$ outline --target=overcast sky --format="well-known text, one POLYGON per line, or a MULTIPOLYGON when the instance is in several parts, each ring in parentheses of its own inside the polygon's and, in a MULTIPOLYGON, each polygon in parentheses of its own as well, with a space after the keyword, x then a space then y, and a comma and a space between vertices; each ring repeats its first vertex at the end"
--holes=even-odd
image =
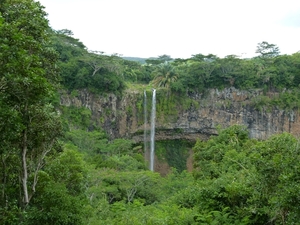
POLYGON ((291 54, 300 50, 300 0, 294 0, 163 0, 40 0, 41 4, 45 7, 51 27, 56 30, 65 29, 72 30, 75 38, 79 39, 90 50, 103 51, 108 54, 118 53, 124 56, 147 57, 155 57, 165 54, 169 55, 173 58, 188 58, 195 54, 214 54, 220 57, 233 54, 243 57, 253 57, 258 43, 265 41, 278 46, 282 54, 291 54))

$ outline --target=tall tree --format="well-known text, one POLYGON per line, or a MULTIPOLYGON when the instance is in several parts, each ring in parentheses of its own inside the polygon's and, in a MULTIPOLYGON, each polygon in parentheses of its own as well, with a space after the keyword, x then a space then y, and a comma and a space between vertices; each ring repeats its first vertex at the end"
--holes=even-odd
POLYGON ((259 42, 257 46, 256 53, 259 53, 260 55, 260 57, 267 58, 272 58, 279 55, 280 53, 279 47, 274 44, 271 44, 265 41, 264 41, 260 43, 259 42))
POLYGON ((89 53, 84 55, 84 56, 81 60, 87 64, 91 67, 93 71, 92 76, 93 76, 99 71, 102 69, 107 70, 110 72, 114 72, 118 74, 121 74, 121 70, 123 69, 121 66, 120 61, 121 63, 122 59, 116 55, 110 55, 112 56, 104 55, 102 54, 105 52, 94 51, 90 51, 89 53))
POLYGON ((166 62, 157 66, 156 70, 153 71, 154 76, 153 84, 157 87, 164 87, 169 88, 171 84, 171 83, 176 81, 178 77, 178 75, 175 69, 170 63, 166 62))
POLYGON ((270 88, 269 89, 273 87, 274 85, 274 81, 278 75, 277 76, 278 71, 277 70, 276 65, 274 65, 275 57, 279 55, 280 53, 279 49, 275 44, 271 44, 265 41, 263 41, 257 45, 257 48, 256 53, 260 53, 259 58, 255 59, 256 63, 258 66, 257 71, 258 69, 258 76, 261 80, 259 81, 270 88))
POLYGON ((2 24, 0 27, 0 78, 1 82, 0 101, 0 127, 1 133, 0 138, 0 142, 5 144, 0 146, 1 161, 2 159, 1 169, 3 172, 1 176, 2 195, 0 201, 0 207, 6 207, 8 202, 18 201, 21 208, 25 209, 34 195, 38 181, 39 172, 43 168, 45 156, 58 147, 58 137, 60 134, 61 127, 58 113, 50 103, 55 93, 58 81, 58 72, 56 68, 56 63, 58 56, 54 50, 50 48, 48 40, 49 32, 48 20, 45 18, 46 14, 39 2, 31 0, 3 0, 1 3, 0 12, 2 15, 2 24), (17 191, 11 192, 12 189, 17 191), (19 176, 19 180, 15 178, 19 176))

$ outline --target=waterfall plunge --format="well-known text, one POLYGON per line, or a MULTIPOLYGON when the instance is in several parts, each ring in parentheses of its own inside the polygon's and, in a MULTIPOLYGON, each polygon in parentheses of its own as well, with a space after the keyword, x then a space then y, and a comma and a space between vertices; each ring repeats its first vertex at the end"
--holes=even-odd
POLYGON ((144 149, 145 159, 149 160, 150 157, 149 156, 148 146, 147 133, 147 127, 148 123, 147 118, 148 117, 147 112, 147 97, 146 90, 144 90, 144 149))
POLYGON ((147 98, 146 89, 144 92, 144 147, 145 159, 148 160, 149 160, 150 164, 149 165, 149 169, 152 171, 154 171, 154 167, 155 139, 155 129, 156 109, 156 91, 157 90, 153 89, 152 100, 151 119, 150 123, 151 127, 150 134, 150 152, 148 149, 148 128, 149 130, 148 123, 147 98))
POLYGON ((152 100, 151 120, 151 124, 150 141, 150 170, 153 171, 154 171, 154 160, 155 142, 155 128, 156 110, 156 89, 153 89, 152 100))

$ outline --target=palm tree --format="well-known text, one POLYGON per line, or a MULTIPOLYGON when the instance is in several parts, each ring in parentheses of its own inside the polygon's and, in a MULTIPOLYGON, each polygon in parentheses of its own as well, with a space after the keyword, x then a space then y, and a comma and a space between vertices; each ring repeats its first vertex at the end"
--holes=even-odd
POLYGON ((155 76, 152 82, 152 84, 156 87, 164 87, 168 89, 170 88, 171 83, 175 82, 177 80, 178 76, 178 75, 175 70, 175 69, 170 63, 166 62, 159 65, 158 66, 153 72, 153 73, 155 76))

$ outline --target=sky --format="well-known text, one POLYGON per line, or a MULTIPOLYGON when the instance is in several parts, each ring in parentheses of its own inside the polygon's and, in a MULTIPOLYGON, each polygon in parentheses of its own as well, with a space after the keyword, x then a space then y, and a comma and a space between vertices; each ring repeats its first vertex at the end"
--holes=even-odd
POLYGON ((146 58, 159 56, 164 54, 169 55, 173 58, 189 58, 196 54, 214 54, 221 58, 230 55, 236 55, 242 58, 250 58, 255 56, 257 44, 266 41, 279 47, 281 54, 291 54, 300 51, 300 0, 295 0, 39 0, 48 14, 48 19, 51 27, 56 30, 67 29, 74 33, 73 37, 78 39, 91 51, 102 51, 108 54, 119 54, 123 56, 140 57, 146 58))

